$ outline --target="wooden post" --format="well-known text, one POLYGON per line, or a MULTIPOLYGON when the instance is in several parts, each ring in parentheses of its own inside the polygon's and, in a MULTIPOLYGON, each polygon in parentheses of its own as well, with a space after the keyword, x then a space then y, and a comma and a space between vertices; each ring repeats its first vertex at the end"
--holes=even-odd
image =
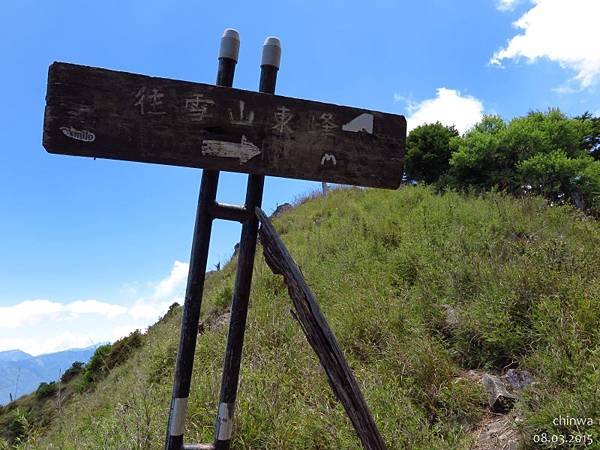
MULTIPOLYGON (((192 246, 178 351, 176 362, 172 398, 169 415, 165 450, 181 450, 183 446, 183 433, 197 338, 197 334, 203 291, 213 219, 209 209, 215 204, 219 175, 219 171, 204 170, 201 183, 192 246)), ((217 84, 223 86, 232 86, 239 49, 239 36, 236 30, 226 29, 222 38, 219 56, 219 66, 217 78, 217 84)))
MULTIPOLYGON (((258 220, 253 213, 243 225, 241 235, 236 277, 232 302, 227 344, 222 380, 218 413, 215 430, 215 450, 229 450, 232 436, 234 410, 237 390, 248 308, 257 238, 258 220)), ((270 37, 264 42, 259 92, 274 94, 277 74, 279 66, 281 49, 279 39, 274 37, 270 37)), ((261 207, 264 183, 264 176, 250 174, 248 178, 245 206, 245 210, 251 212, 261 207)))
POLYGON ((352 372, 345 359, 330 328, 300 270, 290 255, 268 218, 260 208, 256 208, 256 214, 260 221, 261 225, 259 232, 266 262, 274 273, 283 275, 286 284, 295 309, 294 316, 299 323, 309 343, 317 355, 327 375, 329 383, 337 397, 343 405, 363 445, 366 450, 386 450, 386 447, 352 372))

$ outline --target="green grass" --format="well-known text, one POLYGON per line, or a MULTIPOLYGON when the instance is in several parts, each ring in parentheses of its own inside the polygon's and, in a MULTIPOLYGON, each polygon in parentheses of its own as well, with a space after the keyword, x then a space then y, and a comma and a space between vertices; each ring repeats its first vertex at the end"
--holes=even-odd
MULTIPOLYGON (((512 366, 530 370, 537 381, 516 404, 526 447, 536 448, 531 437, 537 433, 590 433, 600 442, 600 269, 600 225, 567 207, 550 208, 538 197, 516 200, 493 192, 479 197, 449 193, 439 196, 423 186, 393 191, 349 189, 333 191, 329 196, 312 198, 275 220, 275 225, 314 292, 356 376, 389 449, 468 449, 473 439, 471 432, 485 414, 485 398, 479 385, 460 375, 470 368, 500 373, 512 366), (592 417, 596 425, 578 428, 552 425, 553 417, 592 417), (458 322, 449 326, 446 315, 451 308, 458 322)), ((289 312, 291 304, 281 277, 271 274, 259 251, 256 261, 234 429, 234 449, 357 449, 361 446, 340 404, 334 398, 316 357, 289 312)), ((181 315, 180 309, 150 328, 141 347, 131 352, 127 362, 112 369, 107 376, 73 399, 20 448, 99 449, 158 449, 163 447, 181 315)), ((212 442, 227 328, 206 327, 198 342, 185 436, 187 442, 212 442)), ((234 277, 234 261, 208 279, 202 319, 208 324, 227 310, 234 277)))

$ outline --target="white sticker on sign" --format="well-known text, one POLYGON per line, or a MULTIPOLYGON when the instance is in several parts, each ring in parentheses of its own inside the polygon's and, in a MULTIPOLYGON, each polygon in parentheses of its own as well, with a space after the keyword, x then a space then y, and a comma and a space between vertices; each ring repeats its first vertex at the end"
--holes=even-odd
POLYGON ((358 116, 342 126, 342 131, 357 132, 366 132, 373 135, 373 124, 374 118, 372 114, 368 113, 363 113, 358 116))
POLYGON ((93 142, 95 139, 95 134, 89 131, 85 130, 78 130, 72 127, 66 127, 60 127, 60 129, 64 135, 68 137, 73 139, 78 140, 85 142, 93 142))

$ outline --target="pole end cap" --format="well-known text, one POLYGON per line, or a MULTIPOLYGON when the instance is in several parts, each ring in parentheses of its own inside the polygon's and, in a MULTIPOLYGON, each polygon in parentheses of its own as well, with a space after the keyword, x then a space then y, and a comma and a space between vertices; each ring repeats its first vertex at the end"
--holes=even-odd
POLYGON ((228 58, 233 60, 237 62, 239 54, 240 42, 239 32, 232 28, 226 28, 222 36, 219 53, 219 58, 228 58))
POLYGON ((280 67, 281 51, 281 43, 279 38, 274 36, 270 36, 265 39, 263 47, 261 66, 267 65, 272 66, 278 68, 280 67))

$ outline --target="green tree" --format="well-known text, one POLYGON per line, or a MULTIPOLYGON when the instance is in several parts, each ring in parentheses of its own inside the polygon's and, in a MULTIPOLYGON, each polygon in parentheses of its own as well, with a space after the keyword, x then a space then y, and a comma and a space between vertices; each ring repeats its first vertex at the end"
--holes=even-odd
POLYGON ((452 151, 450 162, 450 171, 451 183, 456 187, 467 187, 472 186, 482 190, 496 185, 505 186, 512 179, 514 170, 509 153, 504 146, 503 139, 506 129, 506 124, 500 116, 485 116, 481 121, 461 138, 455 138, 450 143, 452 151))
MULTIPOLYGON (((531 112, 526 116, 513 119, 507 124, 498 116, 487 116, 460 140, 453 143, 455 149, 450 161, 452 177, 455 185, 459 187, 473 186, 480 189, 495 187, 517 194, 523 193, 523 171, 518 170, 519 164, 537 155, 550 155, 559 150, 567 158, 573 159, 587 155, 585 148, 585 140, 592 130, 592 123, 588 120, 579 120, 569 118, 557 109, 551 109, 546 112, 531 112)), ((560 194, 564 195, 569 193, 556 191, 556 195, 560 194)), ((578 164, 578 168, 588 167, 584 164, 578 164)), ((558 157, 554 154, 554 161, 558 157)))
POLYGON ((109 370, 125 362, 128 358, 133 349, 140 347, 142 344, 142 335, 140 330, 135 330, 128 336, 118 340, 112 344, 110 351, 107 354, 105 360, 105 368, 109 370))
POLYGON ((587 152, 596 160, 600 160, 600 117, 594 117, 591 113, 587 112, 582 115, 576 118, 579 120, 589 123, 590 129, 589 134, 585 136, 584 141, 584 147, 587 152))
POLYGON ((84 368, 84 364, 83 362, 75 361, 71 366, 71 367, 64 372, 61 377, 61 382, 63 383, 67 383, 77 375, 82 372, 84 368))
POLYGON ((444 174, 448 171, 451 153, 450 142, 452 138, 460 136, 458 132, 453 126, 449 127, 443 125, 439 122, 423 125, 412 130, 407 139, 406 166, 406 174, 412 179, 429 183, 435 182, 444 174))
POLYGON ((99 379, 106 373, 107 369, 106 361, 111 349, 111 344, 106 344, 98 347, 86 365, 82 377, 82 388, 86 387, 91 383, 99 379))
POLYGON ((565 152, 558 150, 547 154, 538 154, 518 164, 518 170, 525 186, 529 188, 535 193, 542 195, 557 203, 571 202, 581 209, 591 209, 594 213, 598 212, 598 199, 600 195, 600 163, 588 155, 575 158, 570 158, 565 152))
POLYGON ((548 153, 560 149, 570 157, 575 157, 585 154, 584 145, 585 138, 591 130, 591 123, 570 118, 557 109, 550 109, 546 112, 533 111, 523 117, 515 118, 508 124, 504 138, 506 146, 515 154, 519 161, 538 153, 548 153))
POLYGON ((36 398, 41 399, 53 396, 57 392, 58 388, 57 383, 53 381, 49 383, 44 382, 40 383, 36 391, 36 398))

